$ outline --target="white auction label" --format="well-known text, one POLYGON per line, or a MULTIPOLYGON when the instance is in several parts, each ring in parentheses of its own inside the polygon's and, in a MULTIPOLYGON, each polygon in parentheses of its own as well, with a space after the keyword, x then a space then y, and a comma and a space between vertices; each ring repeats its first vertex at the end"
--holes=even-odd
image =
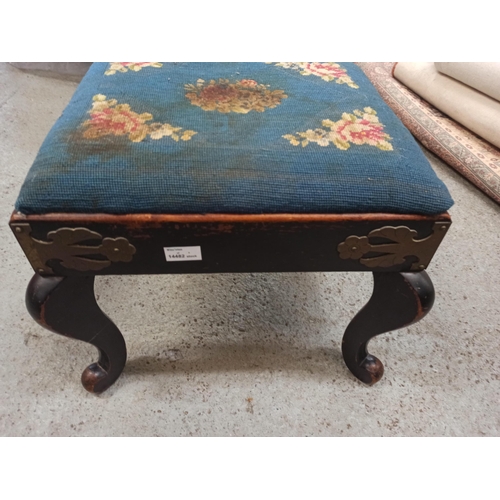
POLYGON ((187 247, 164 247, 165 256, 167 261, 171 262, 176 261, 187 261, 202 260, 201 250, 201 246, 191 246, 187 247))

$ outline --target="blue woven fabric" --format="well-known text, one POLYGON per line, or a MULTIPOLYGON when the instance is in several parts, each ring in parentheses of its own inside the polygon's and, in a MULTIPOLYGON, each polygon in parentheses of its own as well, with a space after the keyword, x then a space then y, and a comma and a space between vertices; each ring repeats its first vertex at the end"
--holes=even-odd
POLYGON ((453 203, 446 187, 437 177, 414 139, 382 99, 361 70, 350 63, 94 63, 82 81, 69 104, 46 138, 20 192, 15 209, 25 215, 55 212, 106 213, 390 213, 435 214, 446 211, 453 203))

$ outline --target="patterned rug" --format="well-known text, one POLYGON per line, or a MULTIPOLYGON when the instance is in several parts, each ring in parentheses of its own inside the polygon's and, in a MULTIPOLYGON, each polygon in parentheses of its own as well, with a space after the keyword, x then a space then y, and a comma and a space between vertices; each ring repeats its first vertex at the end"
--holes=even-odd
POLYGON ((371 63, 357 63, 370 79, 383 98, 414 136, 427 148, 460 173, 495 201, 500 204, 500 151, 489 143, 483 140, 448 117, 432 106, 391 76, 394 63, 369 62, 371 63))

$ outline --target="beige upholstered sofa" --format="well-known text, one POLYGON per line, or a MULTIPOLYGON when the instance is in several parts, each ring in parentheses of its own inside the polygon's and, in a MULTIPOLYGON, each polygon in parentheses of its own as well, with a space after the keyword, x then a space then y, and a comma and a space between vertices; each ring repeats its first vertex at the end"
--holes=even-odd
POLYGON ((394 77, 435 107, 453 119, 500 149, 500 63, 464 62, 399 62, 394 69, 394 77))

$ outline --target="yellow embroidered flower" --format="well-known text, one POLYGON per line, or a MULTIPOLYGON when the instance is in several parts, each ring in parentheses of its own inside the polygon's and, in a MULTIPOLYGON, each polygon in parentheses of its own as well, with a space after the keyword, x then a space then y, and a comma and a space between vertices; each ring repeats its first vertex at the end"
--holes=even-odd
POLYGON ((288 135, 283 135, 283 139, 284 138, 288 140, 289 140, 292 145, 296 146, 300 144, 300 141, 295 138, 296 137, 290 134, 286 134, 288 135))
POLYGON ((181 140, 185 141, 190 140, 192 136, 196 134, 197 132, 190 130, 185 130, 182 135, 181 138, 181 140))
POLYGON ((318 129, 312 130, 310 129, 305 132, 299 132, 298 135, 303 138, 301 143, 303 147, 307 146, 309 142, 314 142, 321 146, 328 146, 329 144, 328 133, 322 129, 318 129))
POLYGON ((162 63, 156 62, 111 62, 108 69, 103 73, 108 76, 116 74, 116 72, 124 73, 130 70, 137 72, 146 67, 150 67, 159 68, 163 66, 162 63))
MULTIPOLYGON (((105 95, 100 94, 93 96, 93 101, 92 108, 89 112, 91 118, 85 121, 82 125, 85 129, 82 136, 87 139, 95 139, 109 135, 120 136, 127 135, 132 142, 141 142, 148 134, 153 139, 159 139, 165 136, 171 136, 175 141, 179 141, 179 133, 183 129, 180 127, 174 127, 169 124, 154 123, 150 124, 145 123, 153 119, 152 114, 148 113, 139 114, 131 110, 130 104, 118 104, 115 99, 111 99, 107 100, 105 95)), ((197 132, 185 129, 182 133, 182 140, 189 140, 197 132)))
POLYGON ((170 137, 178 142, 179 138, 178 132, 183 129, 180 127, 174 127, 169 124, 165 124, 155 123, 150 126, 150 138, 157 140, 163 137, 170 137))
POLYGON ((332 142, 338 149, 345 150, 350 148, 351 144, 360 145, 369 145, 385 151, 393 151, 393 146, 387 141, 392 138, 384 132, 384 126, 379 121, 376 112, 371 107, 367 107, 362 111, 358 110, 354 110, 352 114, 348 113, 343 113, 341 119, 336 122, 326 119, 322 121, 323 129, 308 130, 304 132, 298 132, 294 135, 289 134, 282 136, 295 146, 300 144, 304 147, 311 142, 317 143, 320 146, 327 146, 332 142))
POLYGON ((212 80, 208 83, 201 79, 198 79, 196 85, 188 84, 184 87, 187 91, 186 96, 192 104, 198 106, 207 111, 217 111, 223 113, 233 112, 238 113, 245 114, 251 111, 263 112, 268 108, 274 108, 281 103, 282 99, 287 98, 283 90, 269 90, 266 85, 258 84, 255 80, 245 79, 232 83, 228 80, 220 79, 218 81, 212 80))

